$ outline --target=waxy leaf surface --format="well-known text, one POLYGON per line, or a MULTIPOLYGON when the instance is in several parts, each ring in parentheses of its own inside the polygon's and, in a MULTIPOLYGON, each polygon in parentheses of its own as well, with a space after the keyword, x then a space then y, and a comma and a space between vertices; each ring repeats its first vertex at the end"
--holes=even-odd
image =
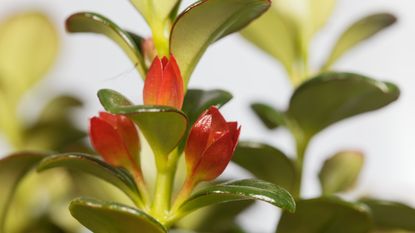
POLYGON ((98 95, 102 105, 103 105, 106 110, 114 114, 119 114, 126 115, 136 123, 155 153, 167 155, 176 147, 185 134, 187 128, 188 120, 185 114, 179 110, 174 108, 162 106, 145 106, 143 105, 133 106, 130 101, 119 93, 112 90, 105 89, 99 91, 98 95))
POLYGON ((365 205, 346 202, 335 198, 316 198, 318 199, 301 200, 297 202, 297 208, 295 213, 284 212, 281 218, 276 232, 279 233, 342 233, 368 233, 372 228, 372 221, 369 210, 365 205))
POLYGON ((371 210, 375 225, 376 229, 389 231, 390 230, 404 230, 408 231, 415 232, 415 209, 411 207, 401 203, 396 202, 386 201, 371 199, 364 199, 360 201, 368 206, 371 210))
POLYGON ((166 229, 155 219, 147 214, 137 209, 117 203, 100 201, 98 200, 84 198, 80 198, 71 202, 69 208, 72 216, 78 220, 82 224, 94 233, 167 233, 166 229))
POLYGON ((252 109, 264 124, 268 129, 274 129, 280 126, 281 125, 285 125, 284 118, 284 113, 276 109, 269 105, 262 103, 255 103, 251 105, 252 109))
POLYGON ((284 189, 271 183, 254 179, 249 179, 245 180, 241 180, 223 183, 206 187, 195 193, 187 200, 182 205, 178 210, 187 213, 209 205, 222 203, 231 201, 250 200, 258 200, 266 202, 291 212, 295 211, 295 202, 291 195, 284 189))
POLYGON ((133 200, 134 203, 139 204, 141 203, 141 197, 134 180, 130 174, 127 171, 120 168, 116 168, 112 166, 97 158, 88 155, 82 154, 61 154, 47 157, 40 163, 38 167, 38 171, 43 171, 48 169, 60 167, 75 170, 75 171, 88 173, 108 182, 117 187, 133 200))
POLYGON ((190 76, 202 55, 210 44, 227 35, 243 28, 253 20, 261 15, 270 5, 270 0, 209 0, 205 1, 199 1, 188 8, 181 14, 177 18, 173 26, 170 39, 170 49, 172 54, 176 57, 186 85, 189 80, 190 76))
POLYGON ((231 160, 254 175, 255 177, 275 184, 281 186, 289 191, 293 189, 295 177, 295 169, 292 161, 281 151, 269 145, 255 142, 241 141, 238 145, 233 157, 231 160))
POLYGON ((296 89, 290 101, 287 117, 292 121, 291 127, 302 132, 305 138, 310 138, 314 135, 332 124, 353 116, 382 108, 398 99, 400 92, 397 86, 388 82, 382 82, 359 75, 350 73, 339 73, 329 72, 320 75, 305 82, 296 89))
POLYGON ((144 17, 149 24, 152 24, 155 17, 156 16, 155 20, 159 21, 163 21, 167 19, 170 15, 174 13, 173 11, 176 10, 181 1, 182 0, 161 0, 163 1, 157 0, 129 0, 144 17))
POLYGON ((103 16, 95 13, 87 12, 80 12, 82 13, 77 13, 69 17, 66 22, 66 27, 68 31, 73 33, 84 32, 101 34, 106 36, 111 39, 121 47, 128 56, 139 72, 144 80, 146 73, 146 68, 141 50, 141 44, 138 44, 137 35, 132 35, 118 26, 110 20, 103 16))
POLYGON ((348 51, 352 48, 356 46, 360 43, 370 38, 392 25, 396 22, 396 17, 390 14, 386 13, 379 13, 377 14, 371 15, 363 18, 353 24, 340 36, 333 49, 323 68, 327 70, 331 67, 334 62, 335 62, 348 51))
POLYGON ((19 183, 30 170, 35 167, 35 165, 45 157, 45 155, 36 153, 28 152, 22 152, 18 153, 12 154, 0 160, 0 182, 2 186, 0 194, 0 232, 3 232, 5 230, 5 226, 4 226, 9 206, 11 202, 16 189, 19 183))

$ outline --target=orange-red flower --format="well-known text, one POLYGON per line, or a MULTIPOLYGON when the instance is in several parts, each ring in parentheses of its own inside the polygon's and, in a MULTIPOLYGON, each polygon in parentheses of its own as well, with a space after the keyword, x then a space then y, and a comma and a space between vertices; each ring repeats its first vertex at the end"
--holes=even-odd
POLYGON ((211 107, 203 113, 201 115, 192 127, 189 135, 185 149, 185 153, 188 173, 188 179, 191 179, 193 184, 202 181, 207 181, 212 180, 219 176, 226 168, 233 154, 237 144, 240 132, 240 127, 238 127, 237 122, 227 122, 216 107, 211 107))
POLYGON ((160 60, 159 56, 153 60, 146 77, 143 94, 144 98, 144 105, 162 105, 174 107, 181 110, 184 98, 184 86, 183 79, 181 75, 180 70, 175 59, 172 54, 169 59, 165 57, 160 60))
POLYGON ((90 123, 90 137, 92 145, 105 161, 114 166, 121 166, 129 169, 140 170, 138 165, 139 163, 140 143, 137 129, 132 121, 124 115, 116 115, 104 112, 101 112, 98 117, 91 118, 90 123))

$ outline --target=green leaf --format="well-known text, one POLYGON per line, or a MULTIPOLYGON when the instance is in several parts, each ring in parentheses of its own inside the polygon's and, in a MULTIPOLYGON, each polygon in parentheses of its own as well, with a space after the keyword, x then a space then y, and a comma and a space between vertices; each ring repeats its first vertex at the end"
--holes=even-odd
POLYGON ((165 0, 161 1, 157 0, 129 0, 143 16, 150 25, 151 25, 157 22, 154 21, 164 21, 170 17, 178 7, 181 1, 182 0, 165 0))
POLYGON ((281 151, 269 145, 261 143, 243 141, 238 143, 238 145, 233 157, 231 160, 243 168, 246 169, 256 177, 262 180, 266 180, 275 184, 281 186, 289 191, 291 191, 294 186, 295 174, 295 169, 292 161, 281 151))
POLYGON ((268 129, 274 129, 280 126, 281 125, 285 125, 284 113, 266 104, 262 103, 253 103, 251 106, 252 109, 261 120, 268 129))
POLYGON ((253 201, 245 201, 243 202, 233 202, 223 203, 219 205, 215 205, 209 206, 205 208, 200 209, 187 216, 183 219, 177 224, 180 228, 196 230, 194 231, 199 232, 204 232, 227 233, 242 233, 241 228, 236 221, 236 217, 254 203, 253 201))
POLYGON ((125 31, 118 26, 110 20, 103 16, 95 13, 87 12, 81 12, 73 15, 69 17, 66 21, 66 27, 68 32, 76 33, 81 32, 87 32, 101 34, 106 36, 111 39, 121 47, 128 56, 138 71, 141 75, 144 80, 145 77, 147 68, 146 68, 144 60, 141 49, 141 44, 137 44, 137 36, 133 37, 129 32, 125 31))
POLYGON ((386 230, 400 230, 415 231, 415 209, 404 204, 396 202, 386 201, 371 199, 363 199, 359 201, 367 205, 370 209, 374 220, 375 226, 377 229, 386 230))
POLYGON ((233 98, 232 94, 226 91, 222 90, 207 90, 209 91, 198 89, 189 89, 186 93, 183 105, 183 112, 185 112, 189 119, 189 125, 193 125, 202 112, 212 106, 222 107, 224 105, 228 102, 233 98))
POLYGON ((295 203, 293 197, 284 189, 271 183, 264 181, 253 179, 242 180, 222 183, 223 184, 212 185, 202 189, 194 194, 181 205, 179 209, 182 213, 188 213, 209 205, 217 204, 231 201, 248 200, 258 200, 267 202, 273 205, 292 212, 295 210, 295 203))
POLYGON ((43 159, 47 155, 37 153, 29 152, 22 152, 18 153, 15 153, 0 160, 0 182, 2 186, 0 194, 0 232, 5 232, 5 221, 7 214, 9 206, 11 202, 16 189, 19 183, 24 177, 39 161, 43 159))
POLYGON ((98 96, 102 104, 106 110, 112 113, 125 115, 132 119, 137 125, 149 143, 154 153, 157 154, 168 155, 179 143, 185 134, 187 128, 188 120, 185 114, 179 110, 174 108, 162 106, 145 106, 141 105, 137 106, 133 106, 130 101, 117 92, 112 90, 105 89, 98 92, 98 96))
POLYGON ((259 48, 281 62, 287 71, 290 71, 296 57, 295 34, 290 26, 283 19, 279 13, 277 8, 273 5, 265 14, 253 22, 241 32, 242 36, 259 48))
POLYGON ((324 70, 328 70, 336 61, 348 51, 362 42, 370 38, 392 25, 396 22, 396 18, 394 15, 386 13, 378 13, 363 18, 354 23, 345 31, 341 35, 335 45, 323 68, 324 70))
POLYGON ((16 14, 0 24, 0 91, 5 93, 11 102, 16 103, 24 93, 42 79, 56 59, 59 45, 58 33, 49 19, 43 14, 39 12, 24 12, 26 13, 16 14))
POLYGON ((336 3, 336 0, 315 0, 311 1, 308 1, 310 5, 309 4, 311 15, 311 20, 308 22, 312 24, 311 29, 312 27, 311 33, 313 34, 317 32, 325 25, 332 14, 336 3))
POLYGON ((202 55, 210 44, 227 35, 241 29, 263 13, 270 5, 270 0, 209 0, 207 1, 199 1, 188 8, 179 16, 173 26, 170 39, 170 46, 171 52, 176 58, 186 84, 188 83, 190 76, 202 55))
POLYGON ((320 75, 305 82, 297 88, 291 98, 286 118, 290 120, 290 126, 291 130, 302 133, 305 138, 310 138, 325 128, 344 119, 360 114, 376 110, 382 108, 398 99, 400 92, 397 86, 391 83, 378 81, 357 74, 347 73, 339 73, 329 72, 320 75))
POLYGON ((336 198, 316 198, 318 199, 301 200, 297 202, 297 208, 294 214, 284 212, 281 218, 276 232, 279 233, 342 233, 368 233, 372 228, 372 220, 370 214, 370 212, 365 205, 346 202, 336 198))
POLYGON ((354 186, 357 181, 363 166, 364 162, 364 158, 362 152, 352 151, 343 151, 338 153, 326 160, 319 174, 319 178, 323 193, 323 194, 328 195, 339 192, 343 192, 348 190, 354 186))
POLYGON ((75 154, 61 154, 50 156, 41 161, 37 168, 37 170, 41 172, 53 168, 60 167, 67 168, 73 170, 90 174, 108 182, 109 183, 117 187, 133 200, 135 204, 139 205, 142 203, 140 194, 133 178, 127 171, 120 168, 116 168, 94 157, 83 154, 75 154))
POLYGON ((138 233, 136 232, 145 233, 167 233, 166 229, 157 220, 145 213, 137 209, 117 203, 100 201, 98 200, 84 198, 80 198, 72 201, 69 207, 71 213, 73 217, 90 230, 95 233, 138 233))

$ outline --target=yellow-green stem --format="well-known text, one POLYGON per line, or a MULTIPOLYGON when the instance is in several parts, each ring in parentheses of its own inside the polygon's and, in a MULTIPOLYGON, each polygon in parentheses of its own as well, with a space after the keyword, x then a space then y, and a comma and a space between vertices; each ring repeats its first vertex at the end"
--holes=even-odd
POLYGON ((301 197, 301 193, 302 179, 304 167, 304 162, 307 148, 309 143, 309 139, 297 139, 296 142, 296 148, 297 156, 295 162, 295 171, 296 173, 294 186, 292 194, 293 194, 294 198, 298 199, 301 197))
POLYGON ((169 57, 170 53, 169 44, 169 29, 167 26, 166 22, 161 22, 157 21, 151 25, 154 44, 158 53, 159 56, 161 57, 165 56, 169 57))

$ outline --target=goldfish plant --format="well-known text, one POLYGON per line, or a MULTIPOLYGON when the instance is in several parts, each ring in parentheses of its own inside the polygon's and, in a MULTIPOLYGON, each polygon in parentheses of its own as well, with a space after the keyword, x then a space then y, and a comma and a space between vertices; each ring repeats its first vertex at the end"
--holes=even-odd
POLYGON ((281 110, 269 104, 257 102, 250 105, 265 127, 271 130, 284 128, 288 130, 295 142, 295 155, 293 160, 282 151, 270 145, 251 141, 241 142, 236 150, 233 161, 259 178, 281 185, 291 192, 297 201, 297 211, 293 214, 287 212, 283 213, 276 230, 279 233, 293 233, 346 232, 350 233, 414 231, 415 210, 401 203, 365 198, 350 202, 342 199, 340 195, 352 189, 358 178, 364 164, 364 156, 361 151, 350 150, 340 151, 325 161, 318 175, 323 195, 312 199, 303 199, 301 193, 304 165, 307 161, 307 149, 318 134, 336 123, 357 115, 374 111, 387 106, 397 100, 400 94, 399 88, 393 83, 375 80, 364 75, 347 72, 336 72, 332 70, 332 65, 349 50, 394 24, 396 17, 389 13, 378 13, 364 17, 351 25, 339 38, 323 66, 316 71, 311 68, 309 63, 309 49, 313 37, 327 21, 335 5, 335 0, 308 1, 275 0, 267 13, 241 32, 243 37, 281 63, 294 87, 287 109, 281 110))

